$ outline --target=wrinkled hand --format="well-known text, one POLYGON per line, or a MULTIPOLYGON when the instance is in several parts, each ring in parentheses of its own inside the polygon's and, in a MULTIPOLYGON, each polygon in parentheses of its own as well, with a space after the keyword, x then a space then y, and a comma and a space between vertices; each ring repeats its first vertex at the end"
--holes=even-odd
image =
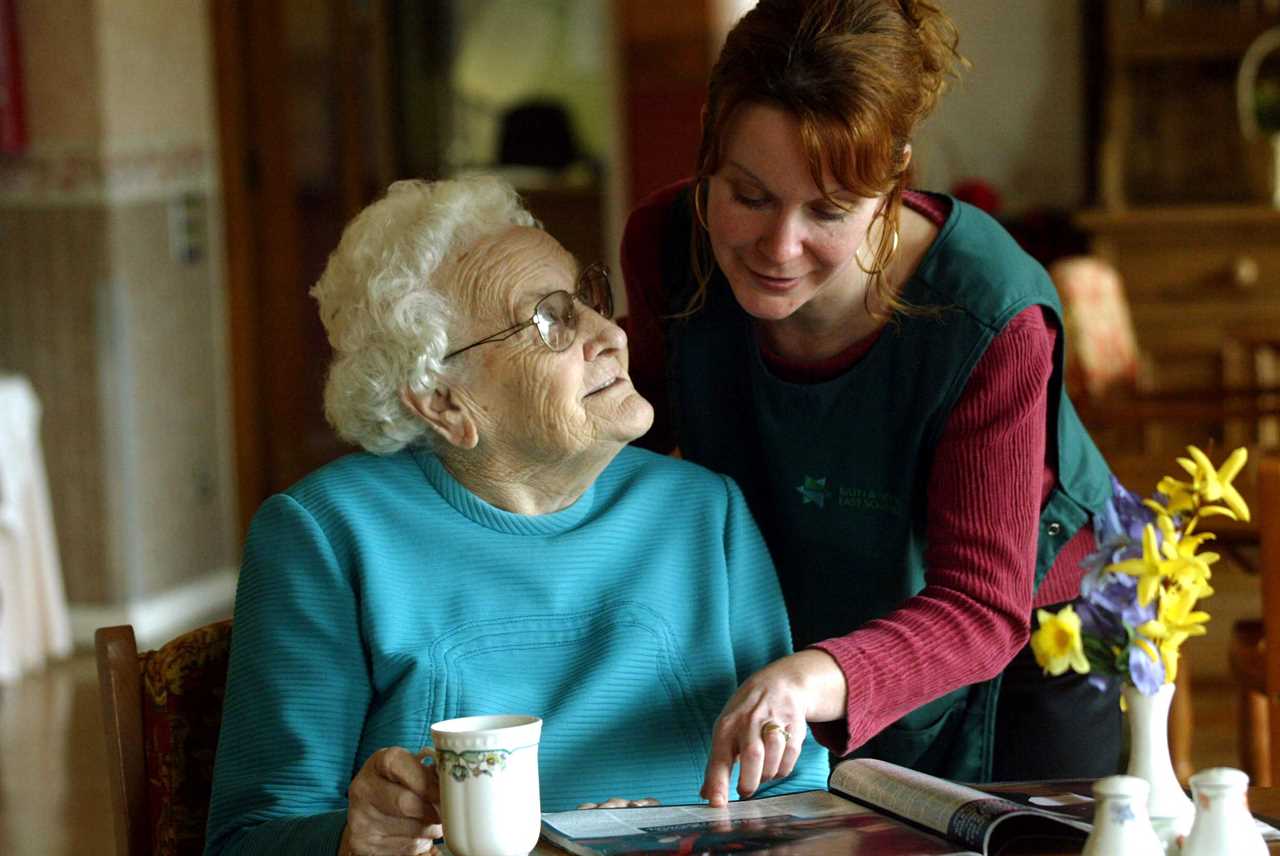
POLYGON ((717 720, 701 795, 713 806, 727 805, 730 778, 735 761, 740 765, 738 793, 741 798, 750 797, 763 782, 788 776, 793 771, 808 731, 807 722, 837 720, 845 715, 846 693, 845 679, 834 659, 821 650, 811 649, 778 660, 749 677, 728 701, 717 720), (767 722, 780 727, 763 730, 767 722))
POLYGON ((577 806, 578 809, 598 809, 659 806, 660 802, 654 798, 645 798, 633 800, 616 797, 612 797, 607 800, 599 803, 582 803, 577 806))
POLYGON ((344 856, 399 856, 430 853, 433 849, 433 840, 443 836, 437 807, 440 799, 436 768, 422 765, 426 752, 415 755, 400 746, 379 749, 366 762, 352 781, 348 789, 349 805, 340 853, 344 856))

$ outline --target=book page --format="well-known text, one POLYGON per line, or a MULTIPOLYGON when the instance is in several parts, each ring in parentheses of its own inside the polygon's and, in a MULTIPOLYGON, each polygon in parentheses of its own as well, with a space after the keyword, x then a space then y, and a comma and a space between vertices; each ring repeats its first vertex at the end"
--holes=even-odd
POLYGON ((876 806, 943 834, 948 833, 952 818, 961 807, 973 802, 990 799, 990 795, 978 790, 876 759, 864 758, 838 763, 832 772, 829 785, 833 791, 846 794, 856 800, 876 806))
POLYGON ((952 782, 875 759, 854 759, 837 764, 829 784, 833 791, 934 831, 947 838, 984 853, 998 852, 1010 842, 1035 840, 1043 842, 1082 841, 1090 829, 1089 822, 1061 811, 1051 811, 1017 803, 1002 796, 952 782))

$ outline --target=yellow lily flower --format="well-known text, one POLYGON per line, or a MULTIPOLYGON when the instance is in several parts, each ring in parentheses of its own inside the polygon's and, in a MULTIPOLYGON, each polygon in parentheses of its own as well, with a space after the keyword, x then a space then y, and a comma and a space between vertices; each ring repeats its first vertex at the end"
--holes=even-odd
MULTIPOLYGON (((1173 682, 1176 678, 1181 644, 1188 638, 1206 634, 1206 628, 1202 625, 1211 618, 1207 612, 1193 610, 1200 589, 1194 584, 1187 586, 1176 584, 1169 587, 1160 598, 1157 618, 1147 622, 1137 628, 1139 634, 1157 644, 1160 655, 1164 661, 1166 673, 1166 682, 1173 682)), ((1150 653, 1150 647, 1143 645, 1150 653)))
POLYGON ((1213 533, 1187 534, 1176 529, 1171 518, 1162 515, 1156 520, 1161 532, 1160 553, 1168 562, 1164 568, 1166 576, 1170 578, 1180 575, 1189 569, 1202 579, 1208 579, 1211 575, 1210 565, 1220 559, 1219 554, 1212 552, 1197 553, 1200 545, 1216 537, 1213 533))
MULTIPOLYGON (((1209 619, 1208 613, 1194 610, 1196 603, 1203 595, 1208 586, 1195 579, 1179 580, 1168 587, 1162 595, 1158 608, 1158 620, 1170 627, 1185 628, 1201 624, 1209 619)), ((1202 634, 1189 631, 1191 636, 1202 634)), ((1198 629, 1203 633, 1203 626, 1198 629)))
POLYGON ((1081 674, 1090 672, 1089 662, 1084 654, 1080 618, 1068 604, 1055 615, 1043 609, 1037 611, 1038 628, 1031 638, 1031 646, 1037 662, 1048 674, 1055 676, 1061 675, 1069 668, 1081 674))
POLYGON ((1163 580, 1184 568, 1187 563, 1187 559, 1177 558, 1171 559, 1163 558, 1163 546, 1157 546, 1155 526, 1148 524, 1143 529, 1143 554, 1141 558, 1127 560, 1107 566, 1106 570, 1123 573, 1138 577, 1138 603, 1144 606, 1150 603, 1159 589, 1163 580))
MULTIPOLYGON (((1161 506, 1153 500, 1145 500, 1144 505, 1159 513, 1172 515, 1195 510, 1198 500, 1198 494, 1194 484, 1177 480, 1170 476, 1165 476, 1157 483, 1157 491, 1169 498, 1167 506, 1161 506)), ((1194 463, 1187 458, 1177 458, 1178 463, 1184 467, 1194 469, 1194 463)))
POLYGON ((1201 502, 1205 504, 1224 503, 1236 518, 1248 522, 1250 518, 1250 513, 1247 505, 1231 482, 1240 472, 1247 460, 1247 449, 1243 447, 1238 448, 1229 455, 1220 468, 1215 469, 1206 455, 1195 446, 1190 446, 1186 448, 1194 463, 1193 481, 1200 495, 1201 502))
POLYGON ((1170 585, 1166 587, 1166 591, 1181 590, 1189 592, 1193 600, 1203 599, 1213 595, 1214 591, 1208 582, 1207 577, 1200 566, 1193 563, 1188 563, 1177 570, 1172 577, 1170 585))

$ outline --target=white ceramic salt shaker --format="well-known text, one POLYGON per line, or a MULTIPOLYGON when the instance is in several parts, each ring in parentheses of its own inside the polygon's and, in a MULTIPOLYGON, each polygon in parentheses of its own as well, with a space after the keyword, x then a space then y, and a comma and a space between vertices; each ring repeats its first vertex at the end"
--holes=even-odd
POLYGON ((1092 789, 1096 802, 1092 829, 1081 856, 1164 856, 1165 849, 1154 831, 1148 813, 1149 784, 1143 779, 1126 775, 1116 775, 1097 780, 1092 789))
POLYGON ((1219 856, 1224 853, 1233 856, 1266 856, 1268 850, 1249 810, 1247 802, 1248 775, 1239 770, 1222 766, 1196 772, 1189 780, 1196 807, 1196 815, 1192 828, 1183 845, 1182 856, 1219 856))

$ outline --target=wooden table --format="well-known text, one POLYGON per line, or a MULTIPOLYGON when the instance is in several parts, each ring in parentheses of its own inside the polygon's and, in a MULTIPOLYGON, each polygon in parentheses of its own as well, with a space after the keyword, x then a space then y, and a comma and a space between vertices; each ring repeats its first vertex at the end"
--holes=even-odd
MULTIPOLYGON (((1280 788, 1250 788, 1249 794, 1250 808, 1256 814, 1266 816, 1274 820, 1280 820, 1280 788)), ((1280 853, 1280 842, 1269 842, 1269 853, 1280 853)), ((1272 823, 1279 828, 1280 824, 1272 823)))

